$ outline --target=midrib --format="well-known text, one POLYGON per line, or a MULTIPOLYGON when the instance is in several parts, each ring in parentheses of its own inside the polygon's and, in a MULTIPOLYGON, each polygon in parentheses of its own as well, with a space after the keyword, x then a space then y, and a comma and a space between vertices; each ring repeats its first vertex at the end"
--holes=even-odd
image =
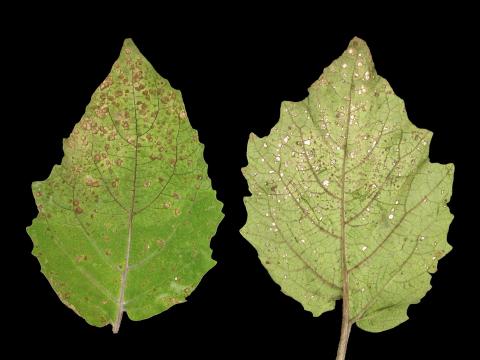
POLYGON ((337 355, 337 359, 344 359, 349 336, 352 324, 350 319, 349 304, 349 274, 347 266, 346 231, 345 233, 346 222, 345 219, 345 188, 346 166, 348 155, 348 146, 349 130, 351 118, 352 98, 354 91, 354 79, 356 60, 355 60, 352 66, 352 72, 348 102, 348 108, 344 135, 343 154, 341 177, 340 213, 340 223, 341 229, 340 242, 341 260, 342 282, 342 318, 341 335, 337 355))
POLYGON ((124 298, 129 268, 129 264, 133 226, 133 221, 135 214, 134 208, 135 206, 136 186, 137 176, 138 152, 138 124, 136 110, 135 90, 133 84, 133 71, 132 74, 132 89, 135 125, 134 160, 132 184, 132 191, 131 202, 128 213, 128 228, 127 245, 125 259, 125 264, 121 276, 120 291, 118 301, 118 310, 115 323, 113 325, 113 333, 118 333, 125 308, 124 309, 125 302, 124 298))

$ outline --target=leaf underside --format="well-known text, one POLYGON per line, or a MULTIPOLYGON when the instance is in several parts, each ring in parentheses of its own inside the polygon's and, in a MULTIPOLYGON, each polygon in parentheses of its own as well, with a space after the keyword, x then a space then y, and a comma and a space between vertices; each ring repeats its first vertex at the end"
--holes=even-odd
POLYGON ((282 102, 280 119, 267 137, 261 139, 251 134, 248 146, 248 166, 242 169, 253 195, 244 199, 249 218, 241 232, 257 250, 260 260, 285 294, 293 297, 316 316, 334 308, 335 301, 342 298, 346 278, 350 320, 366 331, 377 332, 394 327, 407 319, 407 306, 418 303, 430 288, 430 274, 436 271, 437 263, 451 248, 447 241, 447 231, 453 217, 446 204, 450 200, 454 169, 453 164, 443 165, 429 162, 428 153, 432 132, 414 127, 408 119, 403 101, 395 95, 387 81, 376 74, 369 49, 364 41, 354 37, 343 55, 326 68, 321 76, 309 89, 309 96, 300 102, 282 102))
POLYGON ((197 133, 189 124, 180 92, 172 88, 168 82, 160 76, 138 50, 131 40, 127 39, 110 73, 93 95, 84 115, 64 144, 64 156, 61 165, 55 165, 47 180, 33 183, 32 187, 39 214, 27 230, 34 243, 33 252, 40 262, 43 272, 62 301, 90 324, 97 326, 112 324, 114 332, 118 331, 123 312, 127 312, 131 319, 140 320, 153 316, 176 304, 184 301, 215 262, 211 258, 209 241, 222 217, 221 206, 212 190, 203 155, 203 145, 199 142, 197 133))

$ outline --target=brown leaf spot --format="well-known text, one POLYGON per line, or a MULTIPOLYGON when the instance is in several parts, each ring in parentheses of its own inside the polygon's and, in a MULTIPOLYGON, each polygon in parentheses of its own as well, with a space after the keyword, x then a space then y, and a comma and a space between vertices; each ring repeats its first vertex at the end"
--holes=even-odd
POLYGON ((115 97, 119 97, 122 96, 123 93, 122 90, 116 90, 114 94, 115 97))
POLYGON ((166 242, 164 242, 166 241, 162 239, 158 239, 157 238, 156 243, 160 248, 163 248, 164 247, 166 242))
POLYGON ((172 195, 175 199, 179 200, 180 199, 180 195, 178 193, 174 192, 172 195))
POLYGON ((116 179, 112 181, 111 184, 113 188, 117 188, 119 184, 119 179, 116 179))
POLYGON ((101 83, 100 88, 101 90, 102 88, 102 90, 110 86, 113 82, 111 77, 110 75, 101 83))
POLYGON ((171 207, 171 204, 169 202, 165 202, 164 204, 164 208, 168 208, 167 209, 171 207))
POLYGON ((41 197, 43 195, 42 192, 38 191, 35 193, 36 198, 37 197, 41 197))
MULTIPOLYGON (((108 107, 106 105, 102 105, 102 106, 96 109, 95 111, 96 115, 100 118, 104 118, 106 115, 108 111, 108 107)), ((95 134, 98 130, 99 129, 95 126, 93 126, 93 125, 97 125, 96 124, 92 124, 92 125, 92 128, 97 131, 94 131, 95 134)))
POLYGON ((99 187, 100 185, 100 183, 98 179, 94 179, 92 176, 88 175, 85 178, 85 184, 90 187, 99 187))
POLYGON ((82 261, 87 261, 87 259, 88 259, 86 255, 77 255, 75 259, 77 263, 84 262, 82 261))
POLYGON ((181 214, 181 210, 178 208, 176 208, 174 212, 175 214, 175 216, 179 216, 181 214))
POLYGON ((147 188, 151 186, 151 181, 149 180, 145 180, 144 183, 144 187, 147 188))
POLYGON ((74 212, 77 214, 79 214, 83 213, 83 209, 80 207, 78 206, 74 208, 74 212))
POLYGON ((78 199, 74 199, 72 202, 72 203, 74 206, 78 206, 80 202, 79 201, 78 199))
POLYGON ((106 256, 111 256, 112 253, 110 249, 106 249, 104 252, 106 256))
POLYGON ((99 162, 101 159, 101 155, 98 153, 94 155, 94 160, 95 162, 99 162))

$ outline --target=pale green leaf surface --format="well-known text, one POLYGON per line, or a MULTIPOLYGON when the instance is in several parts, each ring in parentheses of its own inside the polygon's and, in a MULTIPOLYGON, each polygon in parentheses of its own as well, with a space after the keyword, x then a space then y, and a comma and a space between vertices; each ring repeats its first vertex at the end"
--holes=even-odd
POLYGON ((64 156, 61 165, 55 165, 47 180, 33 183, 32 187, 39 212, 28 232, 34 243, 33 253, 38 257, 43 272, 62 301, 92 325, 100 326, 111 324, 117 332, 124 311, 132 320, 141 320, 159 313, 178 303, 183 302, 215 262, 211 258, 210 241, 222 216, 220 203, 211 187, 203 154, 203 147, 188 120, 180 92, 172 88, 168 82, 160 76, 138 50, 131 40, 127 39, 110 73, 93 95, 84 115, 64 144, 64 156))
POLYGON ((282 102, 279 121, 268 136, 262 139, 251 134, 248 146, 248 165, 243 170, 253 196, 245 198, 248 220, 241 232, 257 250, 261 261, 284 292, 297 300, 316 316, 334 308, 336 300, 341 299, 344 280, 348 278, 348 288, 350 320, 365 330, 375 332, 391 328, 406 320, 408 305, 418 303, 430 288, 430 274, 436 271, 437 263, 451 248, 447 241, 448 227, 453 217, 446 205, 450 198, 453 178, 453 164, 443 165, 429 162, 428 153, 432 132, 414 127, 407 117, 403 101, 395 95, 387 81, 376 73, 369 49, 362 39, 354 38, 343 55, 326 68, 320 78, 310 87, 308 97, 299 102, 282 102), (343 253, 348 276, 342 276, 343 253))

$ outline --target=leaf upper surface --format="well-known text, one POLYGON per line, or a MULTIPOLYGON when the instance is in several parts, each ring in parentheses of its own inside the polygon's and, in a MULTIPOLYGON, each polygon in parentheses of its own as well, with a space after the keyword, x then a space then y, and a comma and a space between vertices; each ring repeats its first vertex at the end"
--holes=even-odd
POLYGON ((429 162, 428 153, 432 132, 416 128, 408 119, 403 101, 395 95, 388 82, 376 73, 369 49, 363 40, 354 38, 342 56, 333 62, 310 88, 308 97, 300 102, 282 102, 280 118, 267 137, 261 138, 251 134, 248 146, 248 165, 243 170, 253 196, 245 198, 249 219, 240 232, 256 247, 260 259, 284 293, 293 297, 316 316, 334 308, 335 300, 341 299, 344 285, 343 261, 347 270, 350 320, 365 330, 374 332, 389 329, 406 320, 408 305, 418 303, 430 288, 430 274, 436 271, 437 261, 452 249, 447 242, 448 227, 453 217, 446 205, 450 199, 453 177, 453 164, 443 165, 429 162))
POLYGON ((39 212, 28 231, 34 243, 34 253, 39 259, 43 272, 62 301, 90 323, 97 326, 112 324, 114 332, 118 331, 123 312, 127 312, 131 319, 140 320, 153 316, 184 300, 197 285, 202 277, 214 264, 209 246, 209 241, 222 217, 219 203, 211 186, 203 156, 203 146, 198 139, 197 132, 190 126, 180 93, 156 72, 130 39, 127 39, 110 73, 93 95, 84 115, 64 144, 64 156, 61 165, 55 165, 47 180, 33 183, 32 187, 39 212))

